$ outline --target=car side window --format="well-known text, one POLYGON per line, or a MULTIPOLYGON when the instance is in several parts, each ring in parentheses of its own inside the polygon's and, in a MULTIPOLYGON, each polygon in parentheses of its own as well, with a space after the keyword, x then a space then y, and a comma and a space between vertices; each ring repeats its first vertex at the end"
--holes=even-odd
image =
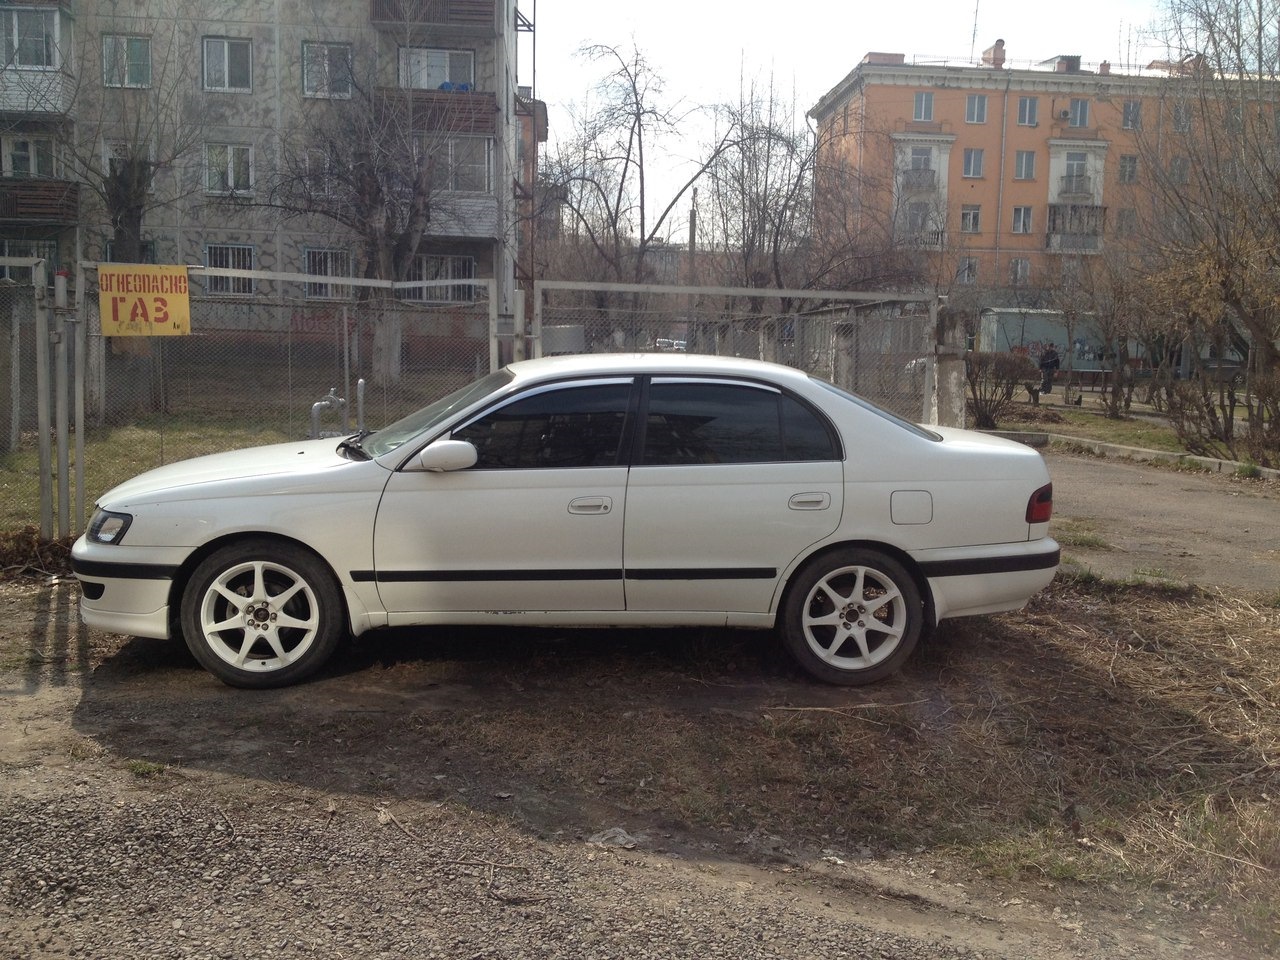
POLYGON ((569 386, 543 391, 511 402, 452 433, 452 438, 471 442, 477 449, 478 459, 474 469, 520 469, 610 466, 618 462, 631 387, 629 383, 615 382, 606 384, 569 386))
POLYGON ((742 384, 720 384, 692 381, 688 382, 653 382, 649 393, 642 463, 648 465, 671 464, 750 463, 836 459, 835 447, 825 424, 811 409, 779 391, 742 384))

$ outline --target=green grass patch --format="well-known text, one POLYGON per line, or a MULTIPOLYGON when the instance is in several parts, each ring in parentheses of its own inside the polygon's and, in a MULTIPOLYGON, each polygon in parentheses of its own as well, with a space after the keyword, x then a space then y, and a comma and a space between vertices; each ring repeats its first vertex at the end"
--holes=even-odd
POLYGON ((1054 518, 1049 531, 1061 546, 1085 549, 1106 550, 1112 549, 1112 545, 1096 532, 1093 522, 1087 518, 1054 518))
POLYGON ((1155 417, 1126 417, 1113 420, 1100 413, 1079 408, 1060 407, 1053 410, 1061 422, 1045 425, 1049 432, 1096 441, 1159 451, 1186 452, 1184 447, 1174 431, 1166 422, 1155 417))

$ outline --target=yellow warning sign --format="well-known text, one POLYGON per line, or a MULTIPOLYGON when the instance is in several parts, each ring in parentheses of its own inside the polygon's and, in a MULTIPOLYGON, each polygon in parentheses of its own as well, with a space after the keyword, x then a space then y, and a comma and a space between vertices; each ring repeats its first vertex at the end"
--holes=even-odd
POLYGON ((190 333, 190 310, 187 268, 183 266, 159 266, 132 264, 104 264, 98 265, 99 305, 102 334, 106 336, 143 336, 186 335, 190 333))

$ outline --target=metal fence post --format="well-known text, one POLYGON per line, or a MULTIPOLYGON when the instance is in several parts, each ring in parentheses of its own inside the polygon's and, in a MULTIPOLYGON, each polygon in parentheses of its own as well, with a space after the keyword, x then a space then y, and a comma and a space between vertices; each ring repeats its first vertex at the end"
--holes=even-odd
POLYGON ((50 327, 48 312, 46 261, 38 260, 33 267, 36 367, 37 421, 40 479, 40 535, 42 540, 51 540, 53 535, 53 502, 52 457, 50 430, 50 354, 49 349, 50 327))

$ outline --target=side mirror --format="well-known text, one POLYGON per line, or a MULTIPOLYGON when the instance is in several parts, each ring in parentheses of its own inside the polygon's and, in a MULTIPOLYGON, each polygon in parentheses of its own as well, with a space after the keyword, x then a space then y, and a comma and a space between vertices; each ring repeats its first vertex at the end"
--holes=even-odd
POLYGON ((437 440, 426 447, 416 457, 406 465, 406 469, 414 471, 447 472, 466 469, 474 465, 478 459, 478 453, 474 445, 467 441, 459 440, 437 440))

